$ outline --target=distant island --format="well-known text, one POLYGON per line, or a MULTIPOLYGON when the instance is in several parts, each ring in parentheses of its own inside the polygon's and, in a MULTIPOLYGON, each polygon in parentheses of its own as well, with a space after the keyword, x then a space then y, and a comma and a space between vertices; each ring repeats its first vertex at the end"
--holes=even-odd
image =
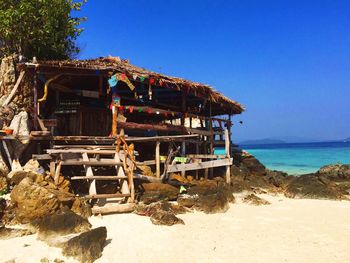
POLYGON ((346 142, 350 142, 350 137, 347 138, 342 141, 346 142))
POLYGON ((282 144, 287 143, 286 141, 275 139, 271 139, 267 138, 265 139, 248 140, 247 140, 239 142, 239 145, 254 145, 271 144, 282 144))

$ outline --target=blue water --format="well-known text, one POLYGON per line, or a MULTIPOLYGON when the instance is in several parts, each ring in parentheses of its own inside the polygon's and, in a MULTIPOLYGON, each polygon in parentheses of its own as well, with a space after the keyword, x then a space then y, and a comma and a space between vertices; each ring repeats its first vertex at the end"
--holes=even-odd
POLYGON ((321 167, 328 164, 337 163, 350 163, 350 142, 323 142, 321 143, 292 143, 282 144, 260 145, 240 145, 240 147, 252 154, 269 169, 284 171, 290 174, 300 174, 316 172, 321 167))

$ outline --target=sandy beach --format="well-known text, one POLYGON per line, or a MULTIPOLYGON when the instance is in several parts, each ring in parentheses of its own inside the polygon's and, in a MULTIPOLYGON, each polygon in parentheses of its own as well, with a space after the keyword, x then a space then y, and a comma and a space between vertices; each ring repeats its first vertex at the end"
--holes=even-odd
MULTIPOLYGON (((237 202, 231 205, 227 213, 207 215, 199 212, 190 213, 178 216, 184 220, 185 225, 177 225, 169 227, 153 225, 148 217, 144 217, 133 214, 125 214, 91 217, 90 221, 94 227, 101 226, 107 226, 108 233, 107 244, 103 252, 103 256, 95 262, 247 262, 350 262, 350 201, 311 200, 305 199, 301 200, 291 199, 280 196, 259 195, 272 203, 269 206, 253 206, 241 202, 240 196, 236 196, 237 202)), ((60 254, 60 249, 49 247, 44 243, 36 240, 36 235, 0 241, 1 253, 1 263, 14 258, 16 262, 40 262, 40 258, 47 257, 50 261, 56 258, 62 259, 66 262, 77 262, 74 260, 65 258, 60 254)))

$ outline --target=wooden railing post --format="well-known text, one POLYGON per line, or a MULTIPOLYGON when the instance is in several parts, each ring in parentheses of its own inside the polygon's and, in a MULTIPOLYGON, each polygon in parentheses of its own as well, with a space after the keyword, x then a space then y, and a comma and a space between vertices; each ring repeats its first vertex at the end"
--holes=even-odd
MULTIPOLYGON (((229 132, 227 128, 224 130, 225 140, 225 150, 226 158, 230 158, 230 143, 229 132)), ((229 165, 227 165, 226 168, 226 183, 230 183, 231 179, 230 177, 231 173, 230 175, 230 170, 231 166, 229 165)))

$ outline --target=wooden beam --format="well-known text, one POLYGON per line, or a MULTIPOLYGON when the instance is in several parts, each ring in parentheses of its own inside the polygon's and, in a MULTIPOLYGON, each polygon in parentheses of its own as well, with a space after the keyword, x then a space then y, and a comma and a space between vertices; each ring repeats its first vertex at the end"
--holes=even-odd
POLYGON ((68 160, 62 161, 62 165, 67 166, 77 166, 81 165, 96 166, 120 166, 123 164, 120 162, 118 162, 114 160, 106 160, 100 159, 100 161, 99 161, 96 159, 90 159, 89 161, 85 161, 80 159, 78 160, 68 160))
POLYGON ((95 175, 93 176, 74 176, 69 179, 72 180, 103 180, 114 180, 123 179, 127 179, 127 177, 125 176, 105 176, 95 175))
POLYGON ((200 163, 180 164, 173 164, 169 166, 167 172, 169 173, 173 172, 186 171, 202 169, 208 168, 219 167, 223 166, 232 165, 232 158, 227 158, 225 159, 215 160, 202 162, 200 163))
POLYGON ((185 156, 189 158, 194 158, 194 159, 198 158, 201 159, 222 159, 227 157, 227 155, 222 155, 206 154, 189 154, 185 156))
POLYGON ((155 156, 156 168, 156 177, 159 178, 160 178, 160 142, 156 142, 155 156))
POLYGON ((112 198, 130 197, 130 194, 114 193, 116 194, 94 194, 83 196, 82 197, 82 198, 89 199, 112 198))

